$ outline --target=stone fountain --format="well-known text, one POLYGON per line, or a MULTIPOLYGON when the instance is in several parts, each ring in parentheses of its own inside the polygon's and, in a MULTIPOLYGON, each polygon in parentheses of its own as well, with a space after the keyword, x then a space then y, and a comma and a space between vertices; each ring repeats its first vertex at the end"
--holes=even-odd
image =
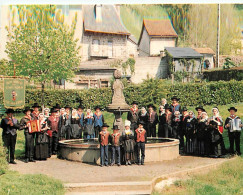
POLYGON ((118 125, 118 126, 121 132, 124 128, 122 119, 122 115, 124 112, 128 112, 130 107, 129 106, 126 102, 125 99, 123 92, 124 88, 124 86, 121 80, 121 73, 119 70, 115 70, 114 75, 115 80, 113 85, 112 88, 113 92, 112 103, 108 105, 107 110, 109 112, 110 112, 114 113, 115 117, 113 125, 118 125))

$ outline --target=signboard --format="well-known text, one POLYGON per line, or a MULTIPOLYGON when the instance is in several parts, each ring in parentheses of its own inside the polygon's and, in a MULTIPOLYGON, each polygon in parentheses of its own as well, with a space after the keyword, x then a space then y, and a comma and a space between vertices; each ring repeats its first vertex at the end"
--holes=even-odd
POLYGON ((25 104, 25 81, 24 79, 16 78, 4 78, 4 85, 3 89, 4 95, 4 104, 5 108, 20 109, 24 108, 25 104))

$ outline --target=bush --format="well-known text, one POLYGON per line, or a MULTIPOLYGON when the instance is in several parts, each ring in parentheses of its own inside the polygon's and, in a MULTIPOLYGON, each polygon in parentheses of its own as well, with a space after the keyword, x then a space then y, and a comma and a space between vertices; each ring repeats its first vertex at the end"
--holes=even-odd
POLYGON ((219 70, 209 71, 205 71, 203 74, 205 78, 209 81, 218 81, 220 80, 229 81, 233 79, 239 81, 243 80, 243 70, 238 68, 234 68, 236 69, 229 69, 219 70))
MULTIPOLYGON (((203 105, 209 105, 213 104, 219 105, 223 105, 232 103, 243 102, 243 81, 236 81, 224 82, 226 81, 203 83, 187 83, 172 85, 165 84, 164 80, 153 79, 149 79, 138 85, 130 85, 124 89, 124 93, 127 103, 130 104, 135 100, 142 106, 145 106, 151 103, 158 106, 160 104, 161 98, 166 98, 169 102, 171 97, 175 95, 179 97, 182 105, 194 106, 202 104, 203 105)), ((48 107, 54 106, 58 102, 62 107, 68 104, 73 107, 77 107, 79 105, 79 101, 82 100, 85 108, 94 108, 97 104, 104 108, 108 106, 111 102, 112 96, 112 92, 110 88, 104 88, 106 89, 62 90, 45 90, 45 105, 48 107)), ((26 106, 32 106, 36 102, 41 102, 41 90, 26 90, 26 106)), ((1 97, 0 101, 2 101, 2 95, 1 97)))
POLYGON ((2 140, 0 138, 0 176, 5 173, 6 173, 7 168, 8 164, 7 166, 6 156, 6 152, 4 147, 3 146, 2 140))

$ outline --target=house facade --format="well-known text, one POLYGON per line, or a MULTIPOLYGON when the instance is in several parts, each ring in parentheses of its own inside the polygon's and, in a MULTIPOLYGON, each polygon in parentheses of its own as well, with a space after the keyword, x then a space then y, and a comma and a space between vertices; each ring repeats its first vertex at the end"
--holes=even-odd
POLYGON ((162 50, 163 52, 165 47, 176 47, 177 40, 178 36, 172 25, 170 20, 168 19, 158 20, 154 20, 144 19, 142 28, 140 36, 138 43, 139 52, 139 56, 159 56, 162 50))

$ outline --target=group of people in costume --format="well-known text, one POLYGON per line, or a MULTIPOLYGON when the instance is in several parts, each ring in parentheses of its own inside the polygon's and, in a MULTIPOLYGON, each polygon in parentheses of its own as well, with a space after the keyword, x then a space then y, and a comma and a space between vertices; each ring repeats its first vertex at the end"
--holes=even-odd
POLYGON ((80 104, 77 109, 66 106, 62 108, 57 104, 52 109, 45 108, 40 112, 40 106, 36 103, 31 107, 26 107, 23 111, 25 115, 20 121, 13 117, 14 110, 10 109, 6 111, 7 116, 1 120, 1 125, 3 132, 2 136, 4 144, 8 149, 9 155, 8 161, 15 164, 14 158, 14 154, 17 134, 17 130, 23 130, 25 137, 25 162, 33 162, 36 160, 44 160, 57 153, 58 149, 58 141, 66 139, 83 139, 88 140, 94 138, 98 138, 100 145, 100 162, 101 166, 105 166, 114 165, 116 162, 119 167, 123 163, 129 165, 136 163, 139 165, 143 165, 145 161, 145 144, 147 141, 147 137, 153 137, 172 138, 179 139, 180 143, 180 153, 191 155, 221 157, 226 151, 222 134, 224 129, 227 129, 230 143, 230 148, 229 153, 234 154, 241 155, 240 146, 240 140, 242 125, 240 118, 236 115, 237 109, 231 106, 228 110, 230 114, 224 122, 217 107, 212 108, 212 115, 209 117, 202 105, 195 108, 196 112, 196 116, 193 111, 181 106, 178 99, 175 95, 169 105, 163 97, 157 114, 155 106, 151 104, 146 107, 139 108, 138 102, 134 101, 127 115, 127 119, 125 122, 124 129, 120 129, 117 125, 113 125, 113 133, 109 133, 108 126, 105 122, 104 116, 99 106, 96 105, 94 114, 91 109, 87 109, 84 113, 84 107, 80 104), (39 120, 40 131, 34 133, 29 131, 30 127, 29 121, 39 120), (108 159, 108 148, 111 147, 111 160, 108 159), (236 152, 234 149, 235 144, 236 152))

